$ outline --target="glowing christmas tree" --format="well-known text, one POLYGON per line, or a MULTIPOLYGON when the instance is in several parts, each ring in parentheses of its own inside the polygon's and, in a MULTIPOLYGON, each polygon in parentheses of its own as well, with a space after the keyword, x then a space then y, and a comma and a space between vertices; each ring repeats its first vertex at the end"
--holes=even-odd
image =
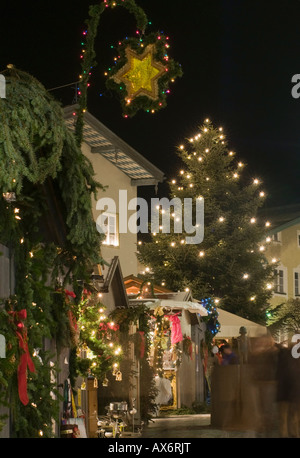
POLYGON ((164 285, 174 291, 190 289, 194 297, 199 300, 211 296, 219 306, 231 312, 255 321, 261 322, 265 321, 265 314, 272 291, 273 265, 269 265, 264 255, 266 245, 271 240, 265 235, 270 223, 259 219, 256 212, 263 205, 266 196, 261 187, 261 179, 250 177, 244 172, 245 164, 237 160, 234 152, 229 150, 222 128, 215 128, 207 118, 197 134, 177 150, 183 164, 177 178, 172 179, 170 183, 170 198, 179 197, 183 203, 183 198, 193 198, 193 206, 198 198, 204 200, 204 240, 197 244, 186 244, 186 233, 176 233, 173 226, 168 234, 163 232, 162 225, 159 232, 153 234, 149 243, 139 243, 139 260, 147 267, 146 271, 152 273, 152 277, 155 282, 164 285))

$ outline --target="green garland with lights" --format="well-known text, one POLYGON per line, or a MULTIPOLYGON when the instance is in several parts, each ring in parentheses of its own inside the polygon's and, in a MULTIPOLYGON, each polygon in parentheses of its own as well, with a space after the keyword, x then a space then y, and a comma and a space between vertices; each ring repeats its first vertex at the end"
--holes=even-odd
POLYGON ((162 377, 163 373, 163 352, 164 354, 163 343, 164 333, 166 328, 166 324, 163 312, 161 313, 157 313, 155 316, 154 340, 153 343, 154 347, 153 364, 154 369, 156 374, 162 377))
MULTIPOLYGON (((5 72, 7 99, 0 99, 0 242, 10 249, 10 258, 14 260, 15 280, 14 296, 0 300, 0 332, 6 339, 6 358, 0 358, 0 405, 5 406, 10 410, 11 436, 20 438, 31 437, 53 437, 53 420, 58 421, 61 398, 54 380, 59 369, 56 362, 57 354, 44 350, 44 338, 55 341, 58 353, 62 347, 75 348, 69 316, 72 307, 65 294, 65 285, 72 285, 77 297, 81 297, 82 283, 88 283, 94 264, 102 262, 100 254, 100 238, 92 215, 91 196, 102 188, 94 179, 91 165, 81 152, 75 137, 66 126, 61 107, 36 79, 26 73, 9 66, 5 72), (58 194, 60 223, 56 228, 57 239, 48 228, 56 222, 49 218, 49 198, 55 199, 58 194), (30 365, 26 375, 19 379, 18 370, 26 352, 26 345, 34 368, 30 365), (22 399, 19 393, 22 382, 22 399), (24 399, 24 392, 29 400, 24 399), (21 346, 22 338, 25 346, 21 346)), ((7 422, 1 418, 1 425, 7 422)))
POLYGON ((166 98, 169 91, 169 83, 173 81, 177 77, 182 76, 182 71, 180 65, 168 57, 166 50, 169 48, 166 37, 162 34, 154 33, 147 36, 145 34, 146 27, 151 24, 148 20, 144 10, 136 4, 135 0, 104 0, 98 4, 90 6, 89 11, 89 17, 86 21, 86 26, 83 32, 81 44, 82 48, 80 56, 81 60, 81 71, 78 88, 79 104, 75 129, 77 142, 80 145, 83 139, 84 114, 87 109, 87 95, 91 73, 93 68, 97 65, 95 47, 95 41, 97 37, 99 23, 102 13, 108 8, 123 7, 133 14, 136 21, 139 38, 132 38, 119 42, 119 46, 120 59, 115 68, 110 73, 111 76, 126 62, 125 49, 128 46, 140 53, 144 47, 150 44, 154 44, 156 49, 155 58, 165 66, 166 70, 165 74, 159 79, 159 92, 157 100, 153 101, 149 97, 141 96, 136 99, 133 103, 128 104, 128 96, 126 88, 117 84, 109 77, 106 84, 109 89, 116 90, 121 100, 123 112, 126 117, 135 115, 137 111, 141 109, 150 112, 156 111, 166 106, 166 98))
POLYGON ((136 305, 136 306, 123 309, 115 309, 110 315, 111 319, 120 326, 120 332, 124 339, 123 345, 125 353, 129 343, 133 341, 135 346, 135 353, 139 360, 140 364, 140 386, 141 390, 140 395, 140 409, 141 419, 146 422, 149 422, 156 412, 156 405, 155 400, 157 395, 157 391, 154 377, 155 375, 155 370, 149 363, 151 346, 152 345, 151 328, 150 324, 152 315, 150 310, 143 305, 136 305), (137 333, 130 338, 128 338, 130 324, 137 324, 137 333), (144 350, 141 353, 141 344, 144 350))
POLYGON ((106 309, 99 298, 98 294, 84 295, 77 308, 79 338, 78 345, 80 352, 77 362, 80 375, 85 377, 91 376, 102 382, 108 372, 113 372, 115 375, 119 370, 123 354, 119 339, 119 326, 110 319, 105 313, 106 309))

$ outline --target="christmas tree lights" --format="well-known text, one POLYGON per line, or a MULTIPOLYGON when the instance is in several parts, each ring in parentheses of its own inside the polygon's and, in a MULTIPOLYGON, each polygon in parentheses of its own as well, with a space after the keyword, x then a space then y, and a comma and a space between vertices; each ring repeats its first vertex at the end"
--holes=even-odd
POLYGON ((261 221, 257 215, 257 211, 264 203, 267 194, 261 189, 262 179, 255 177, 249 180, 245 173, 246 167, 245 163, 237 158, 235 153, 228 148, 225 132, 223 128, 215 128, 207 117, 203 125, 199 127, 199 132, 178 146, 177 151, 182 164, 176 177, 172 177, 169 183, 171 197, 199 199, 204 199, 204 239, 201 244, 189 245, 181 243, 186 233, 176 234, 171 223, 171 234, 159 232, 151 242, 145 243, 139 247, 138 257, 140 261, 150 267, 153 272, 152 279, 157 285, 163 281, 169 289, 175 291, 182 290, 188 285, 194 297, 199 300, 204 297, 219 298, 220 307, 256 322, 265 322, 265 309, 271 296, 274 271, 273 263, 268 263, 265 256, 266 246, 262 241, 271 242, 266 233, 271 223, 261 221))

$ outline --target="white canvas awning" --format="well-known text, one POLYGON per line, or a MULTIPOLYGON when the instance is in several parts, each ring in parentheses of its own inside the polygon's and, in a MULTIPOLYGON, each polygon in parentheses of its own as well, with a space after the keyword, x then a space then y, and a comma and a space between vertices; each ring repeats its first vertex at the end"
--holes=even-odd
POLYGON ((177 310, 175 309, 182 310, 187 310, 192 313, 198 313, 202 316, 207 316, 208 314, 207 310, 199 303, 195 302, 187 301, 188 302, 183 301, 167 300, 162 300, 161 299, 160 304, 163 308, 170 308, 173 310, 177 310))
MULTIPOLYGON (((198 302, 186 301, 180 301, 164 299, 145 299, 141 302, 145 305, 151 309, 154 309, 159 306, 167 310, 169 309, 173 311, 187 310, 191 313, 197 313, 201 316, 207 316, 208 314, 207 310, 198 302)), ((130 299, 131 304, 135 303, 139 303, 142 301, 139 299, 130 299)))
POLYGON ((219 308, 217 308, 219 314, 218 319, 220 326, 220 330, 216 336, 216 338, 226 338, 237 337, 240 335, 239 331, 240 327, 244 326, 246 328, 248 337, 259 337, 267 334, 267 329, 266 327, 226 311, 219 308))

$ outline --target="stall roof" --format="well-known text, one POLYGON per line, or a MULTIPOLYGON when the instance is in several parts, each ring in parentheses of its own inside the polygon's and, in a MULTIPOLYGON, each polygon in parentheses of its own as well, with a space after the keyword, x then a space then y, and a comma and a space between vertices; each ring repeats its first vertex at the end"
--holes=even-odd
POLYGON ((201 316, 207 316, 208 314, 207 310, 198 302, 186 301, 180 301, 164 299, 160 300, 161 299, 147 299, 149 298, 143 300, 139 299, 129 299, 129 304, 132 305, 142 303, 151 309, 155 309, 156 307, 160 306, 165 309, 174 311, 178 310, 179 311, 186 310, 192 313, 197 313, 201 316))
POLYGON ((218 320, 220 324, 220 330, 216 336, 216 338, 226 338, 237 337, 240 335, 239 331, 240 327, 244 326, 247 330, 247 337, 259 337, 267 334, 267 328, 254 322, 247 319, 243 318, 219 308, 217 308, 218 314, 219 312, 218 320))

